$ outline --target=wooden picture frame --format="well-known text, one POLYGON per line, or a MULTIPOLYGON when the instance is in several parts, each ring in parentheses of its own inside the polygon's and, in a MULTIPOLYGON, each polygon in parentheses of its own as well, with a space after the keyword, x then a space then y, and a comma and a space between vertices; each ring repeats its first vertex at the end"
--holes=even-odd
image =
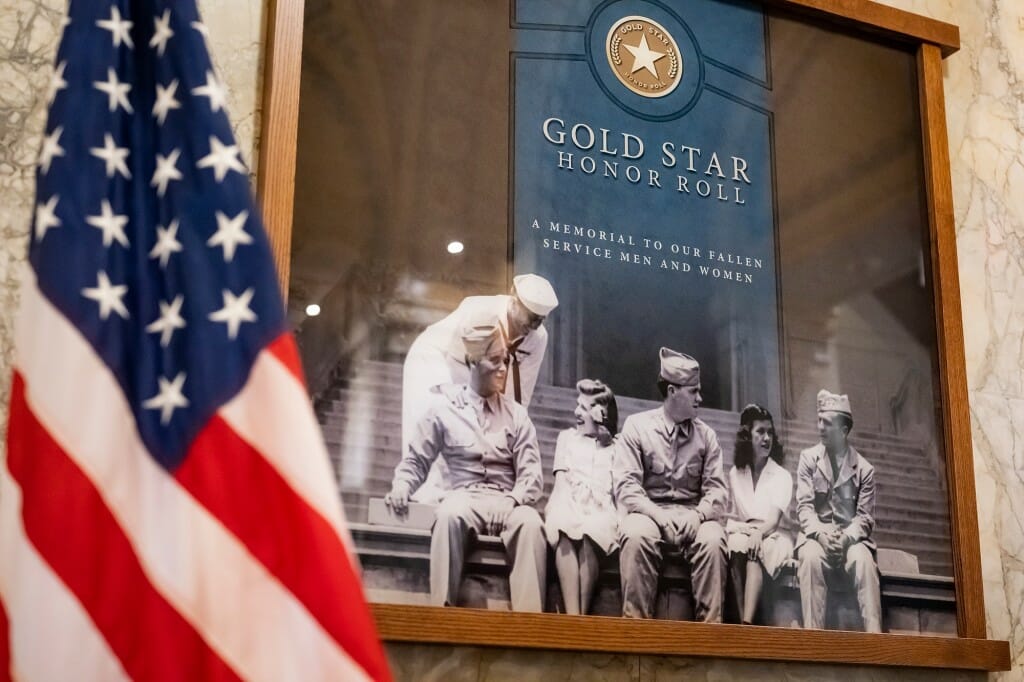
MULTIPOLYGON (((945 443, 956 599, 957 638, 775 628, 488 611, 376 604, 374 610, 381 637, 390 641, 727 657, 753 659, 989 670, 1009 670, 1010 660, 1008 642, 987 640, 959 290, 954 219, 942 78, 942 59, 959 48, 959 30, 954 26, 864 0, 766 0, 765 4, 802 13, 825 26, 835 25, 867 35, 882 36, 916 50, 935 316, 937 332, 942 429, 945 443)), ((258 186, 262 207, 275 254, 283 289, 287 292, 295 178, 304 0, 271 0, 269 15, 258 186)))

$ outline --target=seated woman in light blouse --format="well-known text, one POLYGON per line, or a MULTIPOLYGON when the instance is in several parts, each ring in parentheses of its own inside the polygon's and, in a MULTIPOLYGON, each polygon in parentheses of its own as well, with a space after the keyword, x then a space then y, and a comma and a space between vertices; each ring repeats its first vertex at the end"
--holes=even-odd
POLYGON ((612 468, 613 442, 618 429, 617 405, 612 390, 600 380, 583 379, 577 383, 578 397, 575 411, 576 427, 561 431, 557 440, 553 468, 555 482, 545 513, 547 539, 555 551, 555 564, 567 614, 588 614, 597 582, 600 558, 613 552, 618 548, 617 522, 612 494, 612 468))
POLYGON ((752 404, 743 409, 735 444, 734 465, 728 475, 731 504, 730 520, 727 526, 730 573, 742 623, 753 623, 765 577, 776 578, 783 567, 792 563, 793 542, 789 533, 781 527, 792 497, 793 483, 791 474, 782 467, 784 453, 775 431, 772 415, 760 405, 752 404))

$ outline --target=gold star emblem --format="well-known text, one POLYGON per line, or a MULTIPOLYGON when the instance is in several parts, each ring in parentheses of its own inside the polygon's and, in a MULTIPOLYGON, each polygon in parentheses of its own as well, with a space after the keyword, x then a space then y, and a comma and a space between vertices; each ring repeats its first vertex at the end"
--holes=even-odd
POLYGON ((638 16, 628 16, 615 23, 609 32, 606 42, 606 51, 609 64, 619 81, 629 90, 645 97, 656 98, 666 96, 678 86, 683 72, 682 61, 678 45, 674 39, 664 27, 650 19, 638 16))

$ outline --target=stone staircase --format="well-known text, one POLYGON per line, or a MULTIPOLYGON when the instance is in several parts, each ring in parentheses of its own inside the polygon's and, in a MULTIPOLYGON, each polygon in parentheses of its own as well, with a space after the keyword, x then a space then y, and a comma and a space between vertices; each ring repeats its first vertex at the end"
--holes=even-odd
MULTIPOLYGON (((357 366, 351 377, 328 389, 317 401, 316 407, 349 522, 366 523, 369 499, 385 495, 390 488, 391 477, 401 455, 401 367, 400 363, 367 361, 357 366)), ((874 535, 879 546, 899 549, 917 556, 921 573, 943 576, 952 576, 951 544, 946 494, 941 482, 945 472, 936 471, 918 445, 901 438, 884 434, 855 431, 851 442, 876 467, 876 527, 874 535)), ((553 482, 551 470, 557 433, 574 423, 575 389, 538 385, 529 411, 537 428, 545 479, 545 499, 553 482)), ((786 450, 785 467, 795 474, 800 451, 819 442, 814 423, 785 422, 780 435, 786 450)), ((737 413, 701 408, 700 417, 718 433, 727 469, 732 466, 732 452, 738 420, 737 413)), ((631 414, 657 406, 657 402, 619 396, 617 400, 621 421, 631 414)))

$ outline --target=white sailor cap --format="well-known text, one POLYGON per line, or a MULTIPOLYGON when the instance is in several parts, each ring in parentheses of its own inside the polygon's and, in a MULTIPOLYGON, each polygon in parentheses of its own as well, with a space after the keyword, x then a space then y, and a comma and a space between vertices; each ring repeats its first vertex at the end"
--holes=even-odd
POLYGON ((515 277, 513 283, 516 295, 526 308, 537 315, 545 317, 558 306, 558 299, 551 284, 544 278, 534 274, 523 274, 515 277))

